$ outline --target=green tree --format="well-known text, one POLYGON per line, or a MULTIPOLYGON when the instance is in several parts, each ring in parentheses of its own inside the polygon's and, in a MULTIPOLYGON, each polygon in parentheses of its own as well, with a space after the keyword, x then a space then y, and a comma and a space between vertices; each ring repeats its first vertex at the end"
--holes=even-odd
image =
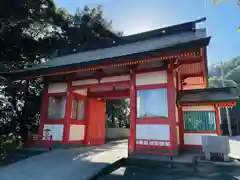
POLYGON ((115 127, 125 128, 129 127, 130 110, 129 101, 128 99, 118 99, 116 100, 107 100, 106 103, 106 108, 107 120, 112 122, 111 125, 115 127))
POLYGON ((226 79, 234 81, 236 84, 240 84, 240 66, 237 66, 234 68, 226 74, 226 79))
MULTIPOLYGON (((209 87, 212 88, 216 88, 223 87, 222 82, 222 81, 221 77, 213 76, 214 77, 209 77, 209 87)), ((225 86, 229 87, 233 87, 238 85, 237 84, 234 80, 230 80, 226 79, 224 81, 225 86)))
MULTIPOLYGON (((230 87, 235 86, 239 86, 240 84, 240 57, 237 57, 225 62, 224 62, 222 67, 225 75, 224 80, 224 82, 225 86, 229 86, 230 87)), ((209 68, 209 86, 215 88, 222 87, 221 71, 221 67, 219 66, 213 66, 209 68)), ((237 108, 235 107, 233 107, 230 111, 232 123, 234 126, 239 119, 239 112, 237 108)), ((226 122, 226 113, 224 109, 221 110, 221 115, 223 123, 226 122)), ((224 126, 223 128, 226 134, 228 134, 227 131, 227 126, 224 126)), ((233 127, 233 132, 236 133, 236 128, 233 127)))
MULTIPOLYGON (((226 86, 235 86, 240 85, 240 57, 237 57, 223 63, 223 68, 222 66, 224 73, 224 82, 226 86)), ((209 86, 212 87, 222 87, 221 76, 221 66, 219 65, 217 66, 213 66, 209 67, 209 86)))
MULTIPOLYGON (((43 32, 45 32, 49 29, 46 27, 51 27, 55 28, 57 24, 61 24, 64 20, 61 15, 55 12, 55 4, 50 0, 38 0, 40 1, 24 0, 17 1, 11 0, 2 0, 0 3, 0 53, 1 57, 0 62, 0 71, 12 71, 17 69, 24 68, 31 64, 40 63, 42 58, 43 58, 51 54, 51 49, 46 48, 51 46, 51 41, 46 41, 49 37, 38 36, 43 32)), ((26 139, 26 134, 30 119, 36 116, 38 107, 37 107, 41 89, 39 89, 39 80, 33 80, 29 81, 21 80, 19 81, 9 82, 0 88, 1 99, 0 108, 0 156, 4 158, 6 147, 15 147, 19 143, 21 138, 26 139)))
MULTIPOLYGON (((0 3, 0 53, 1 57, 0 62, 0 71, 11 71, 26 68, 31 65, 37 64, 47 60, 51 57, 75 53, 82 49, 84 44, 89 44, 88 48, 95 48, 91 45, 100 40, 105 40, 111 43, 118 38, 121 33, 112 32, 111 25, 111 21, 104 19, 101 5, 91 9, 86 6, 82 10, 78 9, 75 14, 71 15, 65 10, 61 8, 56 8, 52 0, 38 0, 40 1, 24 0, 17 1, 11 0, 2 0, 0 3)), ((43 86, 40 78, 29 80, 9 81, 0 88, 0 148, 5 152, 3 147, 4 141, 11 142, 7 139, 15 139, 17 143, 19 138, 26 142, 28 129, 38 124, 42 92, 43 86)))

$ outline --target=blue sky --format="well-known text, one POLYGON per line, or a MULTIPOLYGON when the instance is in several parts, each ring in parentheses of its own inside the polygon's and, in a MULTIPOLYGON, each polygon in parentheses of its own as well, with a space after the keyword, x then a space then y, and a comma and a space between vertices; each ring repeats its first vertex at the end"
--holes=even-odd
POLYGON ((208 61, 209 65, 214 64, 219 64, 221 60, 225 61, 240 55, 240 34, 237 30, 238 25, 240 25, 240 20, 239 16, 240 12, 240 8, 236 5, 234 0, 229 0, 224 3, 215 5, 212 4, 211 0, 55 0, 58 7, 62 7, 66 9, 71 13, 74 13, 77 7, 81 8, 85 5, 92 7, 98 4, 103 5, 104 15, 107 19, 112 20, 114 30, 119 31, 123 31, 125 35, 141 32, 157 28, 175 24, 193 20, 202 17, 207 17, 207 21, 200 26, 207 28, 208 35, 212 37, 208 50, 208 61))

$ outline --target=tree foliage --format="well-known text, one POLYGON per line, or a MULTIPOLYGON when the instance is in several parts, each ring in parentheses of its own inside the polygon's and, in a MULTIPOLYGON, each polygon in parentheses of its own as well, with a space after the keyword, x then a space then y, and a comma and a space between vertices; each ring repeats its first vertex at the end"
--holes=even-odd
MULTIPOLYGON (((111 41, 120 34, 112 32, 111 21, 106 20, 103 16, 101 5, 91 9, 86 6, 82 9, 78 9, 75 14, 70 14, 65 10, 61 8, 57 8, 52 0, 40 0, 36 1, 30 0, 2 0, 0 3, 0 71, 11 71, 26 68, 31 65, 37 64, 47 60, 51 57, 64 55, 77 52, 81 49, 83 44, 92 44, 103 39, 111 41)), ((3 145, 11 139, 15 141, 16 147, 21 141, 24 142, 27 140, 28 131, 32 129, 37 130, 39 120, 43 86, 40 78, 30 80, 22 80, 11 82, 10 80, 0 87, 0 155, 6 152, 3 145)), ((116 109, 123 107, 119 106, 116 109)))
MULTIPOLYGON (((225 62, 222 66, 224 74, 224 82, 225 86, 231 87, 240 85, 240 57, 237 57, 225 62)), ((221 67, 220 65, 218 66, 213 66, 209 68, 209 86, 214 88, 223 87, 222 83, 221 72, 221 67)), ((233 127, 239 120, 239 110, 235 107, 233 107, 230 111, 233 127)), ((221 115, 223 123, 223 125, 226 121, 226 114, 224 109, 221 110, 221 115)), ((224 126, 225 131, 227 131, 227 126, 224 126)), ((232 129, 234 130, 233 132, 236 130, 232 129)))
MULTIPOLYGON (((38 0, 40 1, 24 0, 17 1, 11 0, 4 0, 0 2, 0 53, 1 57, 0 62, 0 71, 11 71, 28 67, 30 65, 40 63, 42 58, 45 58, 51 54, 52 49, 48 47, 53 47, 49 39, 55 36, 53 33, 45 37, 43 32, 47 32, 50 27, 54 28, 60 25, 64 20, 61 15, 55 12, 55 4, 50 0, 38 0)), ((4 157, 7 149, 18 146, 21 141, 27 139, 27 132, 29 128, 39 117, 40 98, 42 86, 38 78, 29 81, 21 80, 12 82, 10 81, 0 88, 1 97, 0 98, 1 103, 0 106, 0 141, 1 145, 0 152, 0 157, 4 157)))
MULTIPOLYGON (((240 85, 240 57, 237 57, 223 63, 222 68, 223 68, 224 80, 225 86, 235 86, 240 85)), ((217 65, 219 66, 211 66, 209 69, 209 83, 210 87, 222 87, 221 76, 221 65, 217 65)))
MULTIPOLYGON (((223 87, 222 80, 222 78, 221 77, 213 76, 214 77, 209 77, 209 87, 214 88, 216 88, 223 87)), ((233 80, 224 79, 223 82, 224 80, 224 87, 232 87, 237 86, 237 83, 233 80)))
POLYGON ((106 107, 107 121, 111 121, 112 122, 111 125, 112 127, 129 128, 130 109, 129 104, 129 100, 127 99, 120 99, 115 100, 107 100, 106 103, 106 107))

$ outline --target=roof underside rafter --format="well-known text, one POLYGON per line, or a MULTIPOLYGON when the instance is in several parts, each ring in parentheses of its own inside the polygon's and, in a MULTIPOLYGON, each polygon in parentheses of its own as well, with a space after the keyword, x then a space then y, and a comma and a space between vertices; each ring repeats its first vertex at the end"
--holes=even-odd
POLYGON ((205 58, 202 52, 202 48, 201 51, 201 57, 199 57, 199 61, 194 61, 193 63, 185 64, 180 64, 178 68, 178 72, 180 73, 180 80, 183 85, 183 90, 192 89, 206 88, 207 86, 206 82, 207 80, 206 63, 205 58))

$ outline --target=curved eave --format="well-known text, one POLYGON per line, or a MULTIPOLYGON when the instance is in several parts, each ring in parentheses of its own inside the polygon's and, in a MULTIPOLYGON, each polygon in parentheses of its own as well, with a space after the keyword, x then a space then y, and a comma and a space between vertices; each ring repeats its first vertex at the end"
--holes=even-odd
POLYGON ((180 102, 180 105, 196 104, 211 104, 224 103, 228 103, 235 102, 240 98, 238 97, 234 97, 236 98, 232 98, 224 100, 212 100, 206 101, 208 100, 202 101, 192 101, 180 102))
POLYGON ((185 90, 178 93, 178 101, 181 106, 197 106, 212 105, 220 107, 231 107, 235 105, 237 100, 239 99, 239 92, 237 88, 238 87, 225 87, 223 88, 209 88, 201 89, 185 90))
POLYGON ((236 105, 237 101, 240 98, 235 98, 237 99, 231 99, 223 101, 206 101, 192 102, 186 103, 188 102, 180 103, 180 106, 212 106, 224 108, 225 107, 232 107, 236 105))
POLYGON ((210 41, 211 37, 205 37, 207 38, 203 38, 185 43, 177 44, 173 46, 168 47, 154 50, 146 52, 137 53, 125 56, 113 57, 115 58, 102 59, 74 64, 70 64, 68 65, 51 67, 47 68, 35 69, 34 70, 30 69, 22 70, 8 73, 8 72, 4 73, 0 73, 0 77, 1 76, 15 80, 20 79, 26 79, 36 77, 50 76, 55 73, 55 76, 59 71, 59 73, 64 74, 68 74, 79 71, 81 69, 92 67, 94 67, 107 64, 111 64, 122 63, 127 61, 129 62, 148 57, 151 57, 164 55, 164 53, 175 52, 182 52, 188 50, 204 47, 208 45, 210 41))

